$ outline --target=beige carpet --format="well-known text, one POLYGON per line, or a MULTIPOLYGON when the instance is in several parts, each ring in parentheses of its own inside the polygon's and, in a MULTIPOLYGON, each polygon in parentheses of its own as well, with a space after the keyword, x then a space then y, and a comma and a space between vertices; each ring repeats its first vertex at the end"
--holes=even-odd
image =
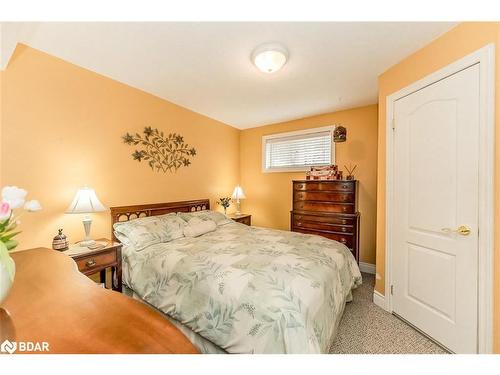
POLYGON ((336 339, 329 351, 333 354, 443 354, 447 352, 404 322, 380 308, 373 303, 374 275, 363 273, 363 285, 353 292, 354 301, 347 303, 336 339))

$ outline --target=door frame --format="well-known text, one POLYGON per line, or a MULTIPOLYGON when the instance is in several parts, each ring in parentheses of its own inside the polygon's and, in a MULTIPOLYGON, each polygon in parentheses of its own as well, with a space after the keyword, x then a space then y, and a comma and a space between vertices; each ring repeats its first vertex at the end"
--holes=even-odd
POLYGON ((480 63, 480 80, 479 107, 480 113, 479 134, 479 206, 478 267, 478 353, 487 354, 492 353, 493 347, 493 323, 494 229, 494 185, 495 127, 494 114, 495 78, 495 45, 491 43, 468 55, 448 65, 418 81, 386 97, 386 217, 385 228, 386 242, 385 265, 385 309, 392 313, 393 305, 391 293, 392 277, 393 229, 394 205, 392 201, 394 185, 394 134, 393 130, 394 118, 394 106, 396 101, 417 91, 476 64, 480 63))

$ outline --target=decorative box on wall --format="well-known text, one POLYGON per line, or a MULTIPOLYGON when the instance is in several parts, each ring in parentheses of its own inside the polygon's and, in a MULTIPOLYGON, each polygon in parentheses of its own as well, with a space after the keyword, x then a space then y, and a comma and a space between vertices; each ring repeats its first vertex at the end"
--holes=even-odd
POLYGON ((294 180, 292 193, 293 199, 293 207, 291 213, 291 230, 297 232, 320 235, 343 243, 351 250, 355 258, 359 263, 359 229, 360 215, 358 211, 358 181, 354 180, 294 180))

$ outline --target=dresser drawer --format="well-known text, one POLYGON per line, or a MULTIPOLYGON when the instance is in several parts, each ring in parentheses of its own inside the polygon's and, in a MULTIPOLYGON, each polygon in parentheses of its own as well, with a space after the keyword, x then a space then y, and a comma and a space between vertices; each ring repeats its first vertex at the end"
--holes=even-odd
POLYGON ((315 221, 310 221, 294 220, 293 226, 302 228, 306 229, 319 230, 325 230, 333 232, 343 233, 350 234, 354 234, 354 227, 345 225, 339 225, 327 223, 323 223, 315 221))
POLYGON ((293 186, 294 190, 303 191, 344 191, 355 192, 355 181, 331 181, 313 182, 307 181, 309 182, 302 182, 294 181, 293 186))
POLYGON ((109 251, 111 252, 106 252, 98 254, 86 256, 81 258, 75 259, 75 261, 77 264, 79 271, 83 273, 92 273, 102 268, 113 264, 117 262, 116 255, 116 251, 109 251))
POLYGON ((296 210, 312 211, 319 212, 347 213, 352 214, 355 212, 355 205, 346 203, 347 204, 328 202, 304 201, 294 201, 293 204, 293 209, 296 210))
POLYGON ((356 221, 356 217, 350 216, 334 215, 336 216, 324 215, 311 215, 299 213, 292 213, 292 217, 294 221, 305 221, 323 223, 327 223, 341 225, 347 225, 351 226, 355 225, 356 221))
POLYGON ((294 227, 293 231, 306 234, 310 234, 317 235, 331 239, 339 242, 345 245, 352 250, 353 246, 354 240, 354 235, 344 234, 330 233, 325 231, 294 227))
POLYGON ((301 191, 295 190, 293 196, 293 200, 296 201, 306 200, 309 201, 322 201, 344 203, 355 203, 355 197, 354 192, 329 192, 307 191, 301 191))

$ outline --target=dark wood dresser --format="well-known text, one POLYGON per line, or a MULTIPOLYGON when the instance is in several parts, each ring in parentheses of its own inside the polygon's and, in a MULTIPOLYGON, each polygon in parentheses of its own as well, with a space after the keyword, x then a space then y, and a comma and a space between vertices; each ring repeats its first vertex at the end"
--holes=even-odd
POLYGON ((358 211, 358 180, 293 180, 293 207, 291 213, 291 230, 297 232, 320 235, 340 242, 350 248, 355 258, 359 263, 359 227, 360 215, 358 211))

